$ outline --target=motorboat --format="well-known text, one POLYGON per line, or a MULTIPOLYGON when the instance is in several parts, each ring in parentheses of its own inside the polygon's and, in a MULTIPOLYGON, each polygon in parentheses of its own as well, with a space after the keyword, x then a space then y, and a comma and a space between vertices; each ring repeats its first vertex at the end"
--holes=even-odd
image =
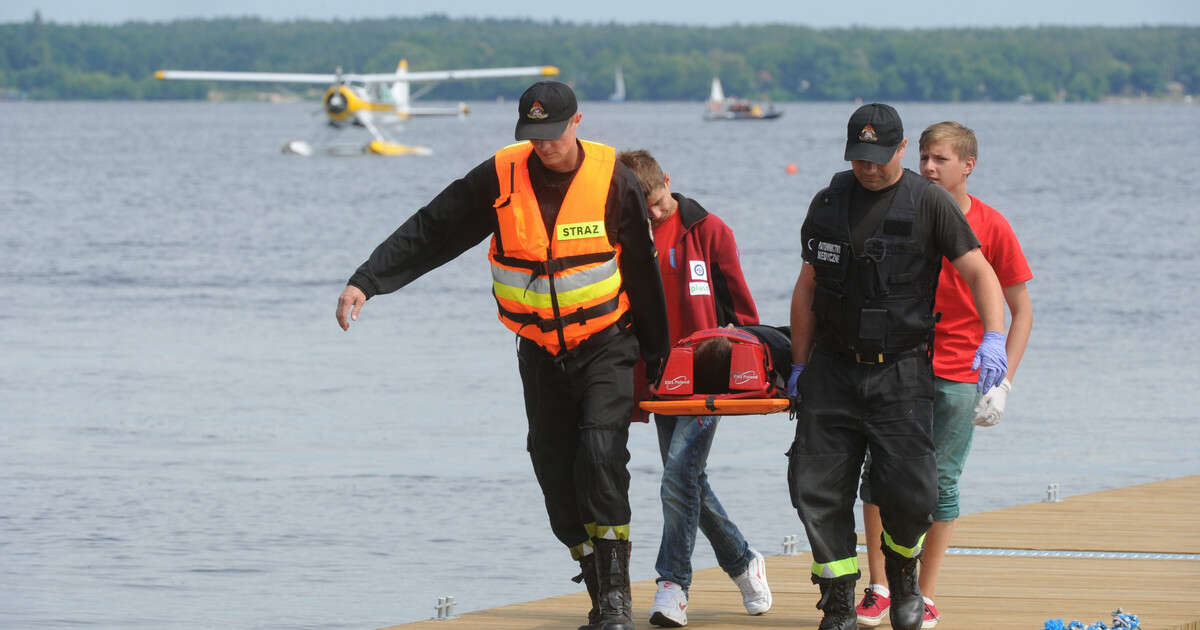
POLYGON ((784 114, 782 110, 777 109, 769 101, 764 104, 746 99, 726 97, 718 77, 713 77, 710 94, 704 116, 704 120, 768 120, 778 118, 784 114))

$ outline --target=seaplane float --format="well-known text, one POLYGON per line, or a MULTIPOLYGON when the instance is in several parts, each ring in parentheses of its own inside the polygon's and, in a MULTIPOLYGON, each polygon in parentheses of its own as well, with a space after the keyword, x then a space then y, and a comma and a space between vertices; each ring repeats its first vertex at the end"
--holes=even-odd
MULTIPOLYGON (((407 61, 401 58, 395 73, 367 74, 343 73, 340 67, 332 74, 178 70, 159 70, 154 75, 159 80, 225 81, 263 83, 328 84, 320 101, 330 129, 337 130, 353 127, 365 129, 372 139, 355 152, 383 155, 429 155, 432 149, 396 143, 384 133, 383 126, 401 123, 415 117, 440 116, 461 116, 470 112, 465 103, 460 103, 455 107, 417 107, 411 102, 426 93, 439 82, 529 76, 554 76, 560 71, 554 66, 505 67, 433 71, 409 71, 407 61), (415 83, 426 84, 414 94, 409 87, 415 83)), ((293 140, 283 146, 283 152, 307 156, 314 153, 314 147, 304 140, 293 140)), ((345 153, 336 145, 318 144, 332 153, 345 153)))

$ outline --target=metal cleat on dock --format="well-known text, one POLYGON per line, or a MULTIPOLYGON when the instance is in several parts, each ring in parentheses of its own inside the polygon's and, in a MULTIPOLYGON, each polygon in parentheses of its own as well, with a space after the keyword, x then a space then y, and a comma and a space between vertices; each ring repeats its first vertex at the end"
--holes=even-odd
POLYGON ((455 598, 452 596, 442 596, 438 598, 435 608, 436 616, 432 619, 437 620, 446 620, 456 618, 454 614, 455 598))

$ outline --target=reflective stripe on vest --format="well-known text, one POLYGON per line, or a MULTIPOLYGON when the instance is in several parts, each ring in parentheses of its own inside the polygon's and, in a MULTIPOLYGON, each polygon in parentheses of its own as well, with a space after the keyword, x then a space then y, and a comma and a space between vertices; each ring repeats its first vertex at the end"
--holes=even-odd
POLYGON ((620 246, 610 243, 605 227, 605 210, 615 162, 615 151, 612 147, 580 140, 585 156, 565 195, 555 223, 553 235, 548 235, 538 202, 530 182, 527 162, 533 149, 530 142, 517 143, 498 151, 494 159, 500 192, 495 204, 499 229, 492 239, 489 255, 499 319, 507 328, 539 344, 552 355, 577 347, 583 340, 617 322, 629 307, 620 272, 620 246))

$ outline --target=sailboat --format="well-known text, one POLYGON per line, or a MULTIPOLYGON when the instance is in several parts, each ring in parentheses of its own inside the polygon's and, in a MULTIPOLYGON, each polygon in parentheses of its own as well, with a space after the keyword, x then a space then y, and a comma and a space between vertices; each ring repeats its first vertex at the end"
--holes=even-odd
POLYGON ((775 108, 773 104, 768 101, 765 105, 745 99, 737 98, 727 98, 724 94, 719 78, 713 76, 707 107, 704 116, 704 120, 765 120, 774 119, 782 116, 783 112, 775 108))
POLYGON ((614 92, 608 96, 608 100, 614 102, 621 102, 625 101, 626 93, 622 69, 619 65, 615 70, 615 85, 614 92))

